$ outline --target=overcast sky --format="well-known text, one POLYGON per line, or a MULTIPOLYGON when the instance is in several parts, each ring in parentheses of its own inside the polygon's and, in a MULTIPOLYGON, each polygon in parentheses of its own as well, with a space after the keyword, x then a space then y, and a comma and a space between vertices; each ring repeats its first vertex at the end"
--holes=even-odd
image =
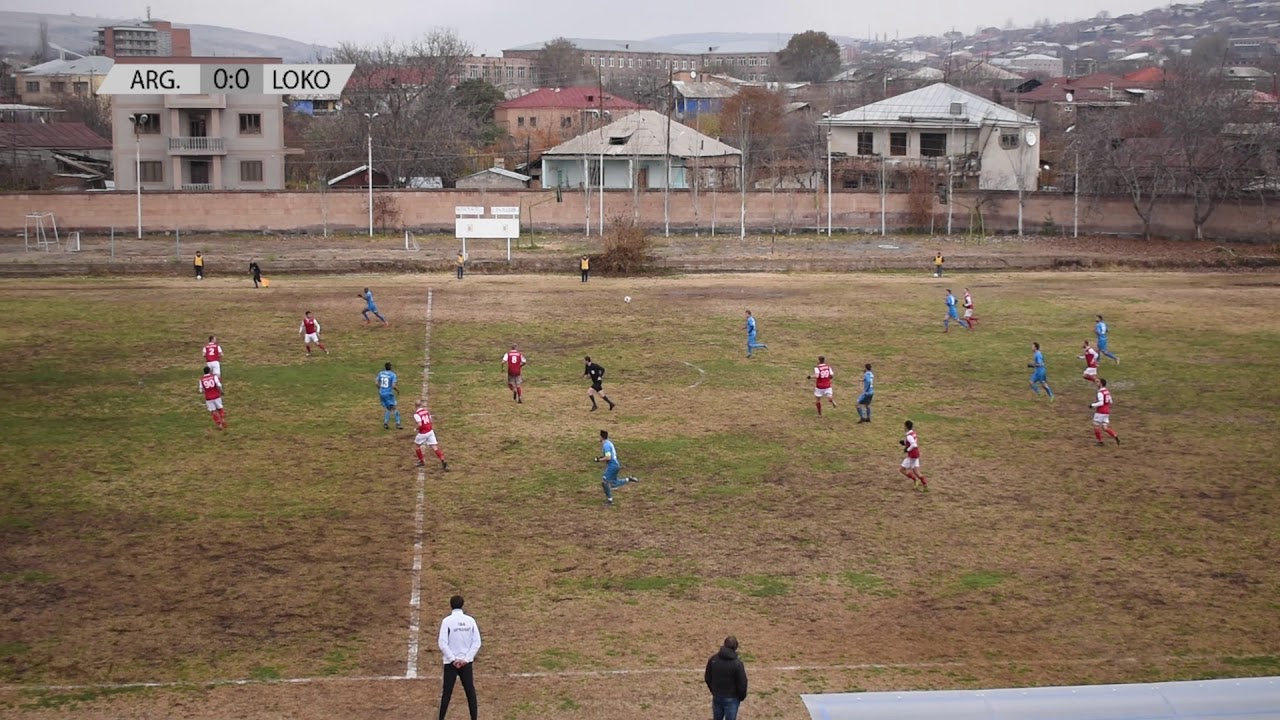
POLYGON ((636 2, 589 0, 315 0, 220 0, 203 3, 173 0, 0 0, 3 9, 124 18, 144 16, 149 4, 153 17, 181 23, 217 25, 287 37, 299 41, 335 46, 340 41, 373 42, 389 38, 406 39, 432 27, 452 27, 479 52, 497 53, 503 48, 543 41, 558 36, 641 40, 667 34, 698 32, 775 32, 785 35, 813 28, 835 35, 866 37, 870 33, 907 36, 955 29, 968 34, 979 26, 1002 26, 1008 19, 1026 27, 1042 16, 1056 21, 1085 19, 1104 9, 1117 16, 1167 4, 1158 0, 1083 0, 1068 3, 1052 0, 909 0, 905 2, 856 2, 836 0, 643 0, 636 2))

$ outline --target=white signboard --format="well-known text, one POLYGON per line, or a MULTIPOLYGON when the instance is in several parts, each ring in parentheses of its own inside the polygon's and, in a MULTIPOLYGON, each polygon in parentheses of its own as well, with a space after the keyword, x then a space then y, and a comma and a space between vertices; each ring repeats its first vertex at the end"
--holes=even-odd
POLYGON ((455 213, 457 217, 470 216, 474 216, 479 217, 484 215, 484 207, 468 206, 455 206, 455 213))
POLYGON ((459 239, 514 239, 520 236, 520 222, 516 219, 490 218, 458 218, 455 222, 455 237, 459 239))
POLYGON ((511 207, 505 206, 496 206, 491 208, 491 215, 498 217, 520 217, 520 207, 516 206, 511 207))

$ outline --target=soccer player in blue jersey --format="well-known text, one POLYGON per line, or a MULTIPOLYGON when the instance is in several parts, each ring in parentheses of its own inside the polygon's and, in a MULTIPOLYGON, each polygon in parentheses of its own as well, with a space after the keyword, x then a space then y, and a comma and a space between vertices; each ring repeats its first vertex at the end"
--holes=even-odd
POLYGON ((863 378, 863 390, 857 402, 857 408, 860 419, 858 423, 867 423, 871 422, 871 405, 874 393, 874 377, 871 363, 866 363, 863 378))
POLYGON ((397 430, 402 429, 400 414, 397 407, 398 392, 397 375, 392 369, 392 363, 388 362, 384 364, 384 370, 377 374, 376 385, 378 389, 381 403, 384 408, 384 429, 389 429, 389 422, 393 413, 397 430))
POLYGON ((601 455, 595 458, 595 462, 607 462, 602 478, 602 485, 605 496, 604 505, 611 506, 613 502, 613 490, 617 489, 630 482, 638 482, 638 478, 633 476, 619 477, 620 463, 616 449, 606 430, 600 430, 600 436, 602 444, 601 455))
POLYGON ((747 358, 752 357, 754 349, 768 349, 768 345, 757 342, 757 330, 756 321, 750 310, 746 310, 746 322, 745 329, 747 333, 747 358))
POLYGON ((1108 350, 1108 325, 1104 322, 1102 314, 1096 315, 1095 333, 1097 339, 1096 348, 1099 353, 1114 360, 1118 365, 1118 358, 1108 350))
POLYGON ((370 290, 367 286, 359 296, 366 302, 366 308, 362 313, 366 324, 370 324, 369 313, 373 313, 385 326, 389 325, 386 319, 379 313, 370 290))
POLYGON ((1039 387, 1043 386, 1046 392, 1050 401, 1054 401, 1054 395, 1050 387, 1047 382, 1047 373, 1044 358, 1038 342, 1033 342, 1034 351, 1032 363, 1027 365, 1028 368, 1033 368, 1033 372, 1030 378, 1030 384, 1037 397, 1040 393, 1039 387))
POLYGON ((968 323, 959 317, 957 309, 957 301, 953 294, 951 289, 947 289, 945 302, 947 309, 947 316, 944 320, 944 332, 949 332, 949 323, 953 320, 957 322, 967 329, 972 329, 968 323))

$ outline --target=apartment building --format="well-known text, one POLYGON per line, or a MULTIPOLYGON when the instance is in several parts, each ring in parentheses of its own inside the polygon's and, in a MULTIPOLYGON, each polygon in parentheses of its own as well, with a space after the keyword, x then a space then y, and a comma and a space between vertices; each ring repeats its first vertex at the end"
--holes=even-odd
POLYGON ((174 28, 170 22, 149 19, 137 25, 111 26, 98 27, 96 35, 95 54, 111 58, 131 56, 160 57, 191 57, 191 41, 190 30, 174 28))
POLYGON ((115 62, 110 58, 90 56, 68 60, 54 60, 19 70, 15 74, 15 90, 19 103, 30 105, 56 104, 72 96, 87 97, 94 95, 115 62))
MULTIPOLYGON (((566 38, 577 48, 583 66, 592 68, 592 75, 598 71, 606 82, 613 78, 643 75, 664 74, 673 70, 699 70, 700 55, 640 41, 616 40, 584 38, 566 38)), ((541 51, 546 45, 545 41, 503 50, 503 60, 523 60, 535 65, 541 51)))
MULTIPOLYGON (((279 95, 195 94, 191 95, 115 95, 112 106, 114 176, 117 190, 135 190, 140 182, 144 190, 282 190, 285 185, 285 156, 297 152, 284 147, 284 103, 279 95)), ((224 58, 122 57, 120 63, 212 63, 224 58)), ((280 64, 281 58, 236 58, 238 64, 280 64)))
POLYGON ((460 80, 475 79, 482 79, 501 89, 535 88, 539 85, 536 62, 524 57, 507 57, 480 55, 467 58, 463 61, 460 80))

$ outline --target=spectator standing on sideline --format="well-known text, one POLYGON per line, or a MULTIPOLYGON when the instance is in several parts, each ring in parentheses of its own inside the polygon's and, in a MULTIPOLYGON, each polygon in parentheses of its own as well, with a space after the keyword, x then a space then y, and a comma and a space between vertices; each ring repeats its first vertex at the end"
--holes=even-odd
POLYGON ((456 273, 457 280, 462 280, 464 276, 465 256, 460 250, 457 254, 455 261, 456 273))
POLYGON ((934 259, 935 269, 935 277, 941 278, 943 275, 944 258, 940 250, 937 251, 934 259))
POLYGON ((580 260, 580 264, 581 282, 588 282, 589 277, 590 263, 589 256, 583 255, 580 260))
POLYGON ((256 260, 251 259, 249 266, 249 272, 251 273, 255 288, 259 288, 262 280, 260 267, 256 260))
POLYGON ((196 280, 202 280, 204 276, 204 259, 201 252, 198 251, 195 255, 193 263, 195 276, 196 280))
POLYGON ((747 698, 748 682, 744 664, 737 654, 739 644, 735 636, 728 636, 719 651, 709 659, 704 675, 704 680, 712 696, 713 720, 736 720, 739 706, 747 698))
POLYGON ((481 637, 475 619, 463 612, 464 598, 460 595, 453 595, 450 600, 451 613, 441 623, 438 642, 443 658, 443 682, 439 713, 439 720, 445 719, 455 682, 461 678, 471 720, 477 720, 478 704, 474 685, 473 666, 475 657, 481 646, 481 637))

